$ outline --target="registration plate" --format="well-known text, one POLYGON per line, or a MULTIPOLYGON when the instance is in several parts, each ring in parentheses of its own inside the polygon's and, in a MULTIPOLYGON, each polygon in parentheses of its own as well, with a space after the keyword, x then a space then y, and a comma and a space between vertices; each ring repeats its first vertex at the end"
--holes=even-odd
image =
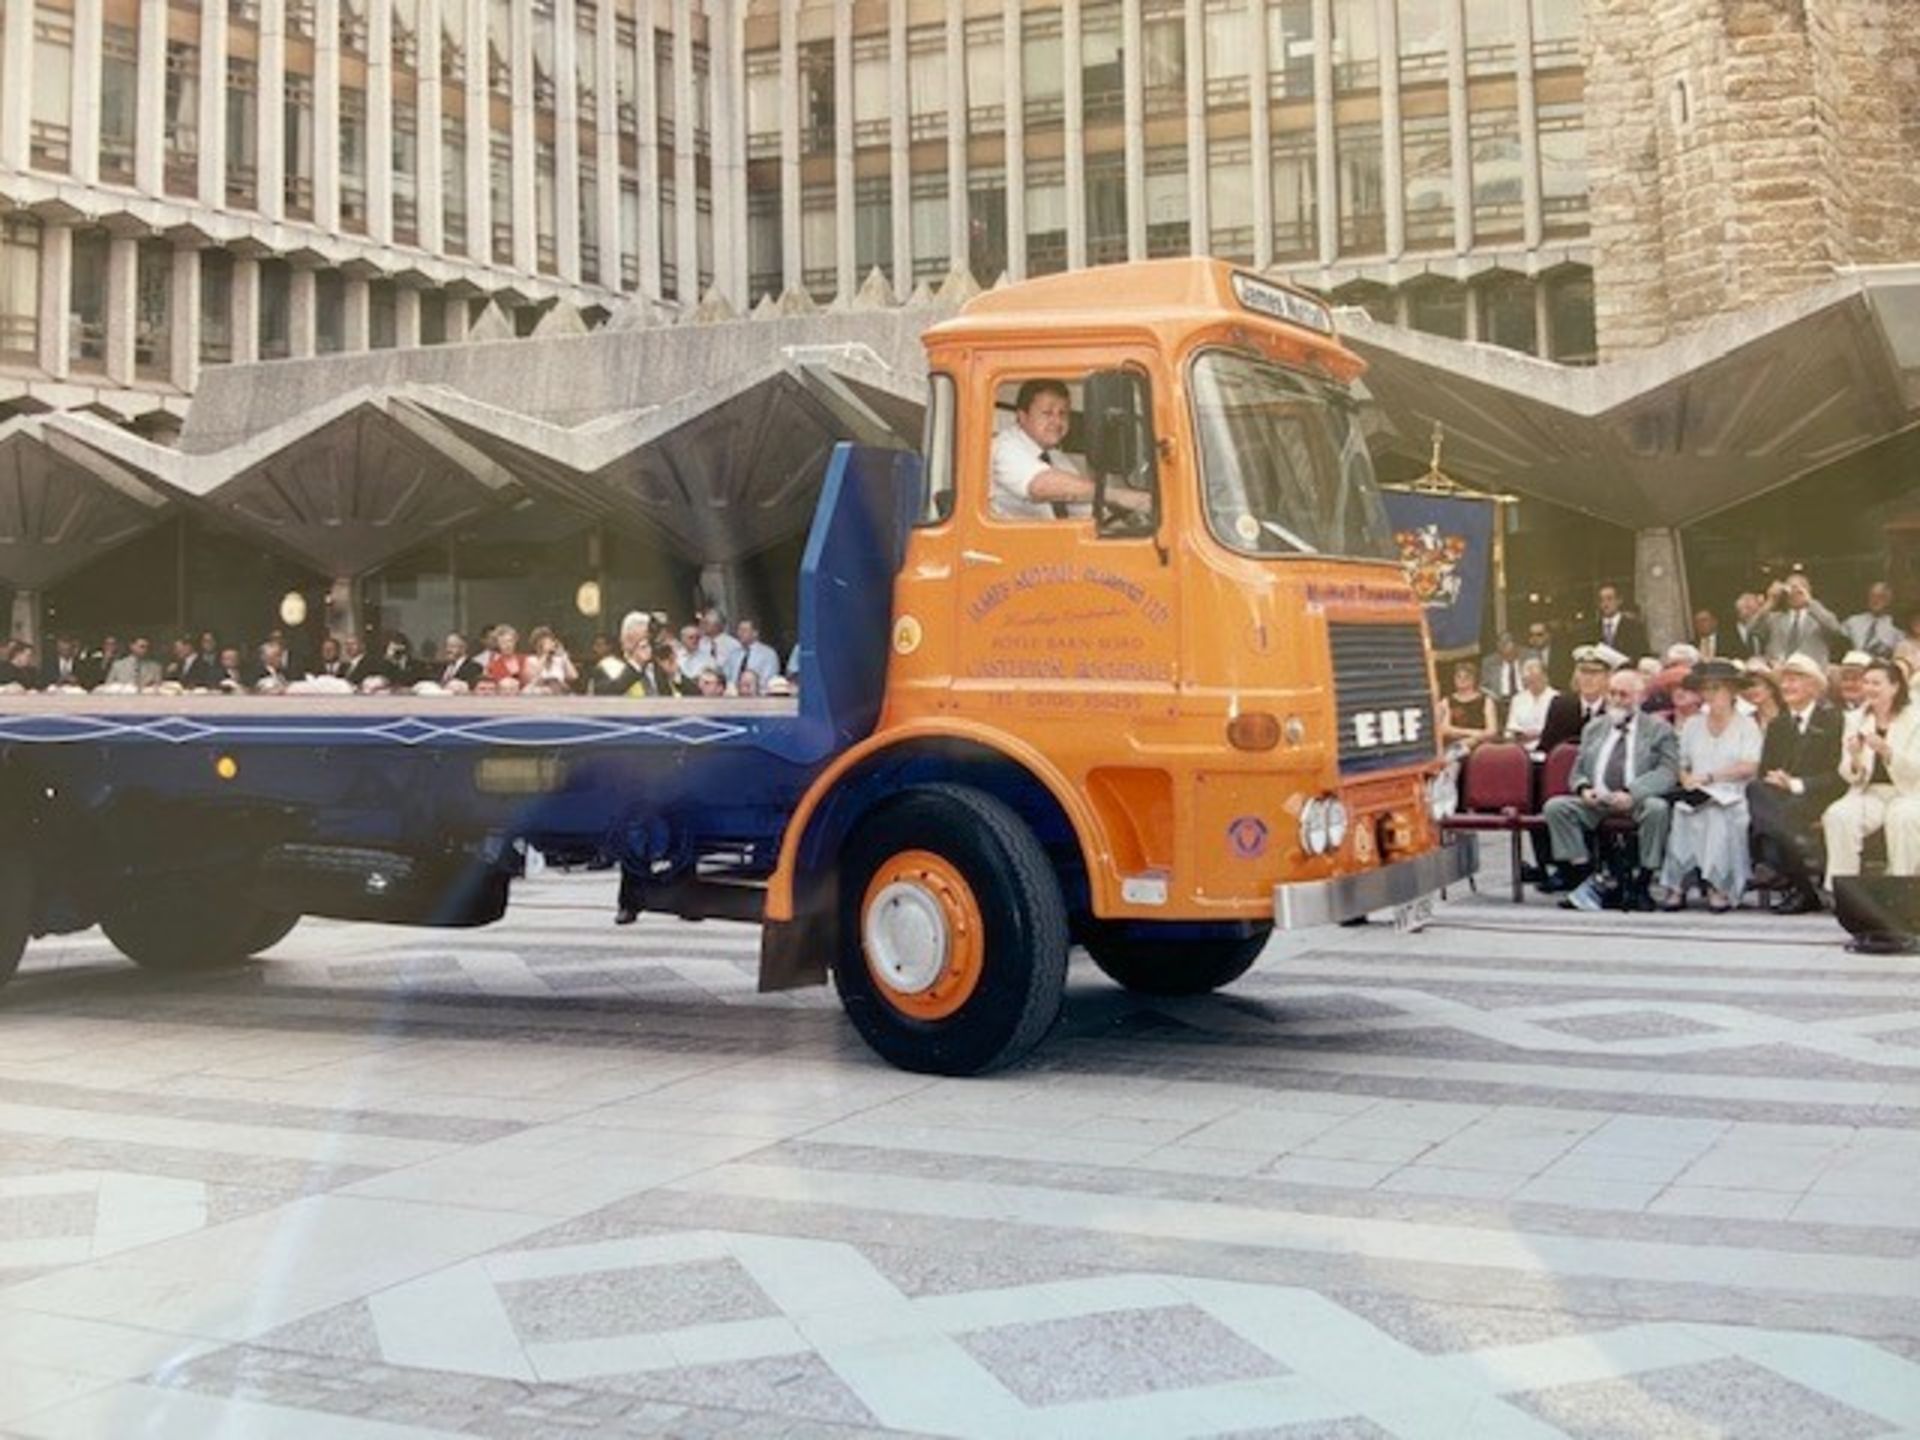
POLYGON ((1411 933, 1423 929, 1432 919, 1435 912, 1436 896, 1430 893, 1394 908, 1392 913, 1393 925, 1396 932, 1411 933))

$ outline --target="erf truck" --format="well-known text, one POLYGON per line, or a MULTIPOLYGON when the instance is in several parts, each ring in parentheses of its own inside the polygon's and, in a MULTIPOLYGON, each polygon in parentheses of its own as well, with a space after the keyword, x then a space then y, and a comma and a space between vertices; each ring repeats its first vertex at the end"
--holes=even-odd
POLYGON ((1246 972, 1272 932, 1395 911, 1404 923, 1473 868, 1472 845, 1445 843, 1440 823, 1455 801, 1432 731, 1435 700, 1423 614, 1398 565, 1349 389, 1361 370, 1316 299, 1214 261, 1175 260, 1051 277, 983 295, 925 334, 930 386, 922 454, 840 447, 828 467, 799 575, 802 692, 796 701, 383 695, 377 697, 31 696, 0 700, 0 975, 12 973, 30 937, 98 925, 127 957, 162 971, 228 963, 271 947, 305 914, 448 927, 493 922, 534 851, 556 864, 619 865, 640 907, 686 917, 751 919, 762 926, 761 988, 832 982, 857 1031, 888 1062, 917 1071, 969 1075, 1014 1061, 1043 1040, 1059 1014, 1072 942, 1120 985, 1164 996, 1209 992, 1246 972), (1062 381, 1073 403, 1063 461, 1093 480, 1092 505, 997 513, 991 451, 1025 381, 1062 381))

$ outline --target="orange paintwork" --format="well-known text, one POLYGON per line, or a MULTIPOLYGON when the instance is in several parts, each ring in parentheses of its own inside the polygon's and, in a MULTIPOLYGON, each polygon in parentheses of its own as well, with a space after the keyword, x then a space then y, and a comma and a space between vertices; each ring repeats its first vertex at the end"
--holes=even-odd
POLYGON ((957 1013, 976 992, 985 967, 984 919, 976 896, 963 874, 947 859, 928 850, 906 850, 888 859, 876 871, 863 899, 863 916, 888 886, 900 883, 914 885, 934 897, 945 915, 949 949, 942 970, 928 990, 910 994, 894 989, 869 953, 867 960, 876 995, 904 1015, 925 1022, 946 1019, 957 1013))
POLYGON ((896 628, 884 707, 875 733, 824 773, 791 818, 766 904, 769 919, 791 919, 799 842, 823 798, 861 760, 912 737, 956 736, 985 745, 1026 766, 1054 795, 1079 834, 1096 915, 1147 920, 1254 920, 1271 918, 1276 884, 1327 878, 1427 850, 1439 842, 1421 787, 1438 762, 1340 780, 1327 624, 1340 621, 1420 623, 1424 615, 1396 563, 1301 556, 1255 558, 1228 550, 1208 532, 1195 458, 1186 362, 1201 347, 1229 347, 1344 384, 1364 368, 1334 337, 1252 313, 1236 300, 1224 262, 1178 259, 1054 276, 983 295, 924 335, 931 370, 956 382, 955 507, 949 520, 914 531, 892 597, 896 628), (998 388, 1023 378, 1134 366, 1149 376, 1162 513, 1155 537, 1100 537, 1092 520, 1010 520, 988 514, 989 453, 998 388), (1338 792, 1354 817, 1353 833, 1339 854, 1311 858, 1300 848, 1295 820, 1308 798, 1338 792), (1228 721, 1250 711, 1298 722, 1299 738, 1266 751, 1238 751, 1227 740, 1228 721), (1147 881, 1145 896, 1125 897, 1127 878, 1147 881))

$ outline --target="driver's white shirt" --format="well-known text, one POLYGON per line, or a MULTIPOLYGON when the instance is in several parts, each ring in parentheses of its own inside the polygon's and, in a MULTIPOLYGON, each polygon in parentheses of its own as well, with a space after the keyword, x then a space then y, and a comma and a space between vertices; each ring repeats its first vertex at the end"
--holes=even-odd
MULTIPOLYGON (((1051 465, 1041 459, 1041 446, 1014 421, 995 435, 991 455, 991 514, 999 518, 1056 519, 1051 503, 1032 499, 1030 493, 1033 481, 1048 468, 1077 474, 1082 472, 1072 458, 1059 451, 1051 451, 1051 465)), ((1085 517, 1092 512, 1087 503, 1070 503, 1067 507, 1068 517, 1085 517)))

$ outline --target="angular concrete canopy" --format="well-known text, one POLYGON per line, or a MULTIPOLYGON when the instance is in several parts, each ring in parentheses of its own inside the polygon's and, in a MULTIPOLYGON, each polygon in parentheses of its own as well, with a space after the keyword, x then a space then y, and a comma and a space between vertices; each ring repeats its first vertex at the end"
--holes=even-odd
POLYGON ((1379 324, 1356 312, 1341 312, 1340 331, 1370 363, 1365 384, 1397 433, 1388 446, 1424 463, 1435 423, 1445 427, 1445 470, 1469 485, 1541 498, 1636 530, 1685 525, 1802 477, 1920 421, 1920 273, 1903 271, 1860 272, 1785 301, 1720 319, 1655 349, 1590 368, 1568 368, 1491 346, 1454 341, 1379 324))
MULTIPOLYGON (((66 439, 52 416, 18 417, 0 425, 0 581, 19 591, 41 591, 160 522, 169 511, 167 496, 140 480, 129 467, 66 439)), ((158 450, 151 442, 137 441, 140 446, 158 450)))

